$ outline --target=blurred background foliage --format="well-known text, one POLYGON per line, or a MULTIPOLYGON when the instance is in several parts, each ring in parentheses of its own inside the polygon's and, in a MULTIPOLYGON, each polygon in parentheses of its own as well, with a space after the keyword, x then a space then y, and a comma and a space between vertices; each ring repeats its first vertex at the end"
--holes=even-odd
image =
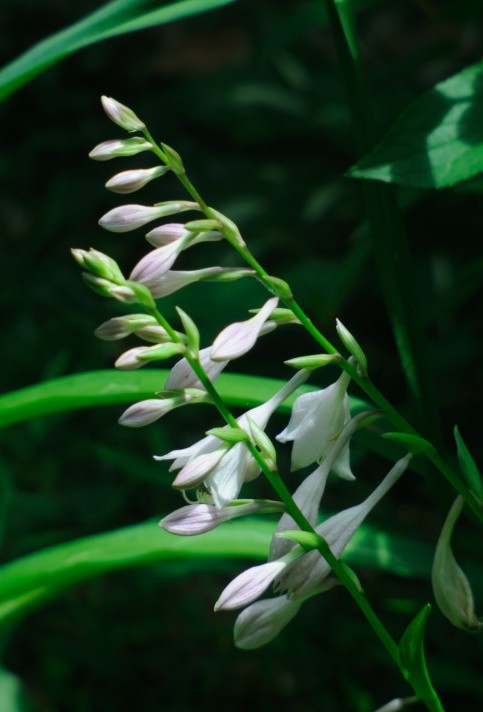
MULTIPOLYGON (((99 216, 122 201, 103 189, 103 182, 120 169, 150 164, 142 157, 95 165, 86 155, 95 144, 121 135, 100 110, 99 97, 105 93, 133 107, 156 135, 183 155, 190 177, 209 203, 236 220, 251 248, 268 271, 289 281, 303 306, 333 341, 336 315, 353 331, 367 352, 374 382, 408 413, 408 395, 378 285, 357 182, 342 177, 355 160, 348 108, 331 38, 324 24, 323 2, 291 0, 242 0, 213 12, 109 40, 75 53, 6 99, 0 107, 2 191, 0 197, 1 244, 0 287, 3 311, 1 391, 9 391, 58 376, 111 367, 120 345, 96 341, 92 333, 97 324, 124 310, 85 289, 68 248, 93 246, 114 256, 127 271, 147 250, 141 234, 110 235, 97 226, 99 216)), ((194 561, 115 572, 79 586, 2 634, 4 675, 0 684, 14 710, 190 710, 225 705, 235 708, 370 712, 392 697, 409 694, 347 597, 340 590, 307 604, 296 621, 269 647, 249 654, 232 648, 232 615, 211 613, 220 588, 240 567, 240 561, 220 560, 209 568, 194 561)), ((166 470, 152 461, 151 455, 193 443, 205 430, 207 410, 185 409, 144 430, 128 431, 116 425, 122 408, 111 407, 42 418, 4 430, 0 464, 0 530, 3 562, 51 545, 158 517, 179 505, 166 470)), ((481 389, 481 183, 474 181, 449 191, 399 191, 415 266, 408 291, 417 285, 424 297, 420 307, 429 339, 448 452, 453 453, 452 427, 456 423, 478 457, 481 389)), ((409 101, 441 79, 480 58, 483 37, 480 0, 377 0, 356 3, 363 66, 381 134, 409 101)), ((478 669, 481 639, 456 631, 435 611, 427 627, 430 670, 449 710, 480 710, 483 697, 478 669)), ((99 0, 77 4, 59 0, 5 0, 0 7, 0 63, 9 62, 36 42, 100 6, 99 0)), ((381 530, 410 535, 433 547, 451 494, 444 486, 436 494, 416 475, 409 475, 373 516, 381 530)), ((247 280, 228 285, 198 285, 163 301, 163 311, 171 317, 178 302, 197 322, 206 345, 222 326, 260 305, 265 296, 260 285, 247 280)), ((366 570, 360 572, 367 593, 396 635, 431 596, 428 579, 406 579, 366 570)), ((283 359, 315 350, 308 338, 287 328, 268 337, 231 370, 286 379, 283 359)), ((388 463, 354 447, 356 484, 332 483, 325 506, 332 510, 358 500, 380 479, 388 463)), ((184 254, 181 268, 236 264, 233 255, 215 243, 184 254)), ((469 521, 460 524, 455 548, 462 564, 477 560, 482 548, 469 521)), ((175 179, 167 177, 142 191, 142 203, 183 197, 175 179)), ((313 379, 323 385, 332 372, 313 379)), ((261 482, 252 491, 267 492, 261 482)))

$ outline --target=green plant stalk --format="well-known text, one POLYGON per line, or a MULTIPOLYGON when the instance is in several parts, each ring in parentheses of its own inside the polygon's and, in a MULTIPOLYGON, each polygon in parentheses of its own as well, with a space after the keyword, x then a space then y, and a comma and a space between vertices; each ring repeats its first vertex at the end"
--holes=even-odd
MULTIPOLYGON (((296 504, 278 472, 273 472, 261 454, 248 438, 244 442, 249 451, 258 464, 280 499, 284 503, 286 510, 301 530, 314 534, 320 538, 321 542, 317 549, 346 588, 385 648, 402 673, 398 651, 398 646, 377 615, 363 592, 359 590, 346 568, 334 555, 327 544, 316 532, 296 504)), ((203 385, 215 406, 228 425, 234 428, 240 427, 207 375, 197 358, 192 354, 188 348, 184 355, 193 370, 203 385)), ((180 337, 156 307, 149 310, 159 323, 176 343, 181 343, 180 337)))
MULTIPOLYGON (((417 431, 385 397, 369 378, 359 376, 356 368, 346 359, 341 357, 338 361, 339 366, 350 375, 353 380, 371 399, 397 429, 404 433, 415 435, 420 435, 417 431)), ((483 510, 477 497, 466 486, 453 469, 436 451, 424 454, 444 476, 450 484, 464 499, 468 506, 479 521, 483 524, 483 510)), ((292 310, 301 323, 319 345, 329 354, 338 354, 337 349, 317 328, 294 297, 285 297, 280 298, 288 308, 292 310)), ((220 231, 232 246, 255 272, 260 282, 272 293, 277 294, 269 280, 270 276, 245 245, 241 245, 224 233, 223 226, 220 231)), ((211 209, 185 173, 176 175, 187 192, 198 205, 207 218, 217 220, 218 216, 211 209)), ((146 138, 152 145, 153 151, 163 163, 167 162, 166 156, 146 128, 143 132, 146 138)))
MULTIPOLYGON (((436 406, 437 400, 428 355, 427 342, 417 307, 413 300, 410 275, 414 273, 410 252, 393 186, 382 185, 372 181, 363 181, 362 190, 373 242, 373 250, 386 306, 392 323, 395 339, 407 381, 418 408, 420 420, 429 437, 439 443, 441 429, 439 412, 436 406)), ((372 113, 360 72, 356 39, 351 21, 345 14, 351 10, 333 0, 324 0, 335 43, 352 115, 353 130, 359 158, 373 148, 375 135, 372 113)))

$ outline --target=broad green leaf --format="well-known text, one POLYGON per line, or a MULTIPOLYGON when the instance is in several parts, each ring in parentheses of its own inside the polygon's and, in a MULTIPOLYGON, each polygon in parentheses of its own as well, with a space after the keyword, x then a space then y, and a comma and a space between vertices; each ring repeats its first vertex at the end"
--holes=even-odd
MULTIPOLYGON (((121 372, 115 369, 78 374, 73 376, 65 376, 1 395, 0 400, 0 428, 44 415, 64 412, 86 407, 131 403, 154 396, 155 393, 161 391, 169 371, 165 369, 154 369, 132 372, 121 372)), ((216 387, 230 406, 252 407, 266 401, 285 383, 281 380, 236 374, 222 374, 217 378, 216 387)), ((315 388, 310 386, 302 386, 280 408, 281 412, 288 412, 296 397, 315 388)), ((353 398, 350 405, 355 411, 369 407, 364 402, 353 398)))
POLYGON ((476 464, 461 435, 457 426, 454 429, 454 434, 457 446, 457 451, 460 468, 466 479, 469 487, 481 501, 483 498, 483 486, 482 479, 476 464))
POLYGON ((399 646, 399 653, 401 665, 405 676, 411 683, 420 700, 426 703, 428 709, 434 712, 444 712, 442 705, 430 680, 426 664, 424 649, 424 632, 426 620, 431 610, 431 604, 426 604, 421 611, 408 626, 401 639, 399 646))
POLYGON ((74 52, 97 42, 123 34, 167 23, 221 7, 235 0, 184 0, 168 3, 157 0, 112 0, 74 24, 38 43, 0 70, 0 102, 42 72, 74 52))
POLYGON ((441 188, 454 185, 470 178, 483 171, 483 125, 481 118, 483 107, 483 62, 478 62, 437 85, 408 106, 401 114, 379 144, 347 173, 351 177, 375 180, 422 188, 441 188))
MULTIPOLYGON (((276 525, 274 520, 252 518, 241 521, 235 521, 200 536, 184 537, 172 535, 159 528, 156 520, 106 533, 83 538, 41 550, 0 566, 0 624, 20 616, 48 601, 81 582, 114 570, 157 562, 169 564, 183 561, 196 566, 202 559, 205 570, 220 559, 247 558, 265 561, 276 525)), ((386 534, 363 525, 350 543, 343 557, 348 564, 375 568, 404 576, 427 576, 431 566, 432 550, 424 544, 386 534)))

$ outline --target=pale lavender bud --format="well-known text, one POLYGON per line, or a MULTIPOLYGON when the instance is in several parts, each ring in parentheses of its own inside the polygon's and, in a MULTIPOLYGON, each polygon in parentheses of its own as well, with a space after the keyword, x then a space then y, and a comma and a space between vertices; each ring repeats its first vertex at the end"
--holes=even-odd
POLYGON ((187 271, 179 271, 169 270, 156 280, 153 279, 149 287, 154 298, 159 298, 167 296, 179 290, 192 283, 205 280, 209 280, 234 271, 230 268, 214 267, 209 267, 203 269, 187 271))
POLYGON ((167 333, 165 329, 157 324, 148 325, 135 330, 135 335, 143 340, 153 344, 164 343, 171 340, 171 336, 167 333))
POLYGON ((454 527, 464 505, 463 497, 457 497, 447 516, 437 543, 432 569, 432 585, 434 597, 443 615, 456 627, 465 629, 476 630, 482 626, 475 614, 473 596, 470 584, 465 574, 455 560, 451 546, 451 539, 454 527))
POLYGON ((179 240, 189 234, 189 231, 185 229, 184 224, 178 223, 169 223, 155 228, 146 234, 147 241, 155 247, 160 247, 172 242, 179 240))
POLYGON ((112 232, 119 233, 128 232, 144 225, 156 219, 177 213, 197 209, 198 207, 197 203, 186 201, 169 201, 164 203, 153 206, 148 206, 133 204, 118 207, 111 210, 102 217, 99 221, 100 226, 112 232))
POLYGON ((142 346, 133 348, 123 353, 115 362, 115 367, 122 370, 132 370, 140 368, 146 364, 147 362, 140 359, 139 356, 147 351, 150 348, 142 346))
POLYGON ((231 581, 228 585, 222 592, 214 607, 215 612, 222 609, 230 610, 242 607, 251 603, 264 593, 270 585, 290 563, 304 554, 302 546, 292 550, 283 558, 260 565, 252 567, 244 571, 231 581))
POLYGON ((143 284, 152 290, 152 286, 156 286, 160 279, 170 268, 174 263, 178 255, 189 246, 191 238, 189 234, 184 237, 174 242, 169 243, 150 252, 138 262, 131 273, 129 279, 143 284))
POLYGON ((166 398, 148 399, 132 405, 121 415, 118 422, 122 425, 134 428, 146 426, 154 422, 172 410, 189 402, 182 396, 177 396, 172 398, 166 398))
POLYGON ((89 153, 89 157, 94 160, 101 161, 106 161, 118 157, 126 157, 135 155, 148 150, 152 150, 152 145, 147 141, 140 137, 132 137, 132 138, 121 140, 109 140, 99 144, 89 153))
POLYGON ((102 324, 95 330, 94 334, 99 338, 107 341, 120 340, 141 329, 154 326, 160 329, 165 333, 163 328, 157 325, 156 321, 153 317, 146 314, 133 314, 120 317, 115 317, 110 319, 102 324))
POLYGON ((147 169, 128 170, 117 174, 105 183, 105 187, 113 192, 120 194, 128 194, 136 191, 142 188, 151 181, 164 175, 170 169, 165 166, 160 166, 147 169))
POLYGON ((93 274, 104 279, 121 284, 125 281, 121 271, 116 261, 109 256, 92 248, 87 251, 82 249, 74 248, 71 253, 75 260, 82 268, 86 269, 93 274))
POLYGON ((103 107, 108 117, 116 124, 128 132, 140 131, 146 128, 144 122, 142 122, 130 108, 122 104, 116 100, 110 97, 102 96, 101 101, 103 107))
POLYGON ((278 303, 278 298, 271 298, 265 304, 255 316, 245 321, 231 324, 227 327, 218 335, 213 343, 210 356, 212 360, 217 361, 219 360, 224 361, 238 358, 245 354, 252 348, 259 336, 262 327, 278 303))
POLYGON ((113 297, 118 301, 125 304, 131 304, 139 302, 138 296, 134 290, 130 286, 126 285, 113 285, 109 290, 109 296, 113 297))
POLYGON ((253 500, 245 503, 229 505, 220 509, 210 503, 194 504, 183 507, 168 515, 160 522, 160 526, 169 532, 177 535, 190 536, 205 533, 232 519, 257 513, 270 513, 283 511, 284 505, 280 502, 253 500))

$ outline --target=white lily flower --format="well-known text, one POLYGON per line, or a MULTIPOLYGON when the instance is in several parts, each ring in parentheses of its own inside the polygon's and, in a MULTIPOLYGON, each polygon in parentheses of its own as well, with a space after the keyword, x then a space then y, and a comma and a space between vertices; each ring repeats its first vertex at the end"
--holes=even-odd
MULTIPOLYGON (((326 541, 335 557, 339 558, 354 534, 372 510, 406 470, 412 455, 408 454, 395 463, 379 485, 375 489, 362 503, 339 512, 320 524, 316 530, 326 541)), ((308 553, 284 572, 279 581, 280 591, 288 590, 289 594, 295 597, 306 595, 312 591, 318 589, 330 572, 330 565, 315 550, 308 553)))
POLYGON ((459 495, 453 504, 446 518, 437 543, 432 569, 431 577, 433 593, 439 608, 443 614, 454 626, 464 629, 477 630, 482 625, 475 614, 473 595, 470 584, 465 574, 456 561, 451 546, 451 539, 454 527, 464 505, 464 499, 459 495))
POLYGON ((154 220, 174 214, 190 210, 196 210, 199 204, 188 201, 169 201, 153 206, 147 206, 135 204, 120 206, 109 211, 99 220, 99 225, 104 228, 112 232, 119 233, 127 232, 138 228, 154 220))
MULTIPOLYGON (((341 430, 350 418, 348 397, 346 392, 350 377, 344 371, 335 383, 322 390, 301 395, 294 403, 289 424, 276 438, 280 442, 293 441, 292 456, 292 471, 302 468, 320 460, 325 457, 333 440, 339 436, 341 430)), ((347 467, 348 459, 348 453, 341 452, 340 461, 334 464, 334 471, 346 478, 351 478, 350 468, 347 467)))
POLYGON ((109 118, 116 124, 128 132, 137 131, 141 131, 146 128, 144 122, 142 122, 130 108, 122 104, 116 100, 110 97, 102 96, 101 101, 104 110, 109 118))
MULTIPOLYGON (((210 492, 217 507, 222 508, 237 497, 244 482, 248 482, 257 477, 260 472, 259 466, 243 442, 238 443, 228 449, 222 441, 214 436, 209 435, 193 445, 182 450, 175 450, 163 456, 156 456, 156 460, 174 460, 169 471, 181 469, 193 463, 188 472, 190 484, 186 484, 184 473, 182 486, 176 479, 177 486, 187 488, 199 483, 197 475, 197 465, 203 473, 203 480, 205 485, 210 492), (199 457, 214 452, 212 459, 204 458, 194 462, 199 457), (206 468, 206 464, 213 464, 213 468, 208 472, 206 468)), ((254 421, 263 430, 267 425, 269 418, 278 407, 308 376, 308 372, 300 371, 273 396, 265 403, 248 411, 237 419, 238 425, 249 433, 248 418, 254 421)))
MULTIPOLYGON (((366 411, 353 418, 346 424, 339 437, 331 443, 327 456, 319 466, 307 477, 303 481, 294 493, 293 498, 298 507, 312 526, 315 526, 318 517, 320 504, 329 475, 340 456, 341 452, 347 451, 350 439, 367 415, 366 411)), ((288 539, 274 536, 271 542, 269 560, 277 559, 282 556, 295 546, 294 542, 288 539)), ((281 517, 276 533, 299 528, 290 515, 285 514, 281 517)))
POLYGON ((168 532, 178 535, 190 536, 205 533, 225 522, 240 517, 258 513, 271 513, 283 511, 284 503, 265 500, 247 500, 240 503, 230 505, 220 509, 211 504, 203 503, 192 504, 181 508, 168 515, 160 521, 160 526, 168 532))
POLYGON ((165 166, 157 166, 149 169, 139 169, 123 171, 115 175, 105 183, 105 187, 109 190, 118 194, 128 194, 136 191, 142 188, 151 181, 166 174, 170 169, 165 166))
MULTIPOLYGON (((291 563, 286 563, 287 553, 280 561, 285 562, 281 572, 274 576, 277 590, 288 592, 278 597, 255 602, 240 614, 235 624, 234 634, 237 647, 250 649, 262 646, 274 638, 296 614, 304 601, 313 596, 328 590, 337 584, 336 580, 327 578, 331 568, 315 549, 297 558, 291 563)), ((355 532, 372 509, 395 483, 407 468, 412 455, 407 455, 397 462, 374 491, 360 504, 338 513, 321 524, 316 530, 327 542, 333 554, 339 558, 355 532)), ((276 571, 274 567, 266 571, 276 571)))
POLYGON ((216 338, 212 346, 210 355, 212 360, 217 361, 224 361, 239 358, 251 349, 260 335, 260 331, 272 312, 276 307, 279 299, 275 297, 268 300, 255 316, 245 321, 232 323, 224 329, 216 338))

